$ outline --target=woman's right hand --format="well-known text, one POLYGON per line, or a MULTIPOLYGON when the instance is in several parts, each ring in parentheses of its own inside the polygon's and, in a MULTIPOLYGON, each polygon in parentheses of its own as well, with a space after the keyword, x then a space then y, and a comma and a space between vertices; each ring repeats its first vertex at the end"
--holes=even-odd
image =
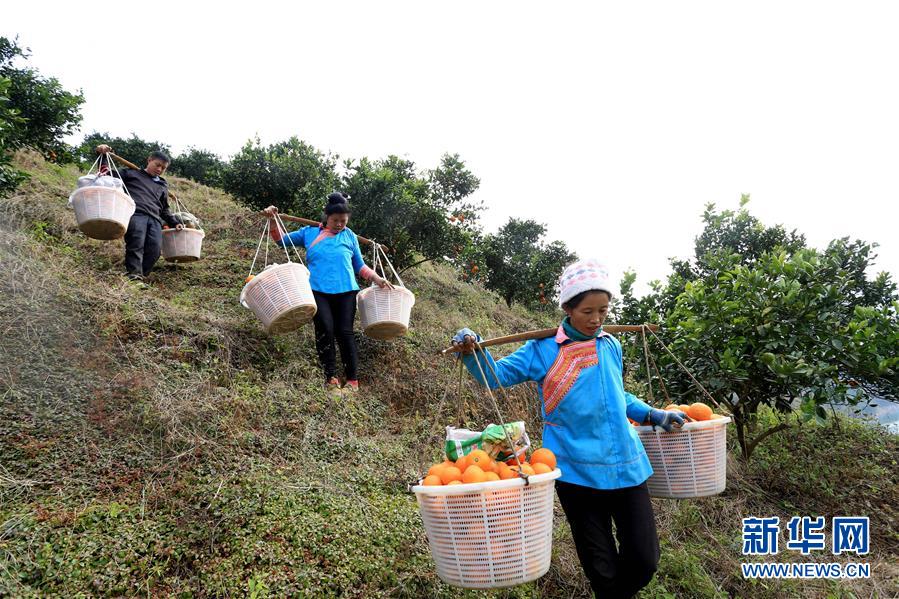
POLYGON ((454 351, 469 354, 474 352, 477 343, 481 342, 481 337, 469 328, 461 328, 452 339, 454 351))
POLYGON ((272 218, 278 213, 278 209, 275 205, 271 205, 266 208, 262 211, 270 218, 272 218))

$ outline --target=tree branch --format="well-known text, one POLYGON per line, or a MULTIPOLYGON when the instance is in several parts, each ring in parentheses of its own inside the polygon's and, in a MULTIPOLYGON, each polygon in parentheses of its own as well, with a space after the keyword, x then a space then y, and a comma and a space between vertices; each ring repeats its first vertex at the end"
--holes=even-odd
POLYGON ((748 444, 746 450, 746 455, 747 459, 751 455, 758 444, 766 438, 778 432, 791 427, 791 425, 785 422, 783 422, 769 429, 762 433, 748 444))

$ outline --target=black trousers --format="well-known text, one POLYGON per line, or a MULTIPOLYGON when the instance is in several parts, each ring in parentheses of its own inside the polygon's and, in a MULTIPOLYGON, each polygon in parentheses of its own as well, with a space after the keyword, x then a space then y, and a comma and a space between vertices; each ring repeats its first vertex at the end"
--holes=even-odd
POLYGON ((600 599, 630 598, 651 581, 657 568, 660 555, 659 543, 652 508, 646 483, 637 486, 613 490, 602 490, 556 481, 556 490, 572 532, 578 556, 596 597, 600 599))
POLYGON ((125 266, 128 274, 145 276, 149 274, 161 253, 161 246, 162 236, 161 223, 153 217, 140 213, 134 213, 131 218, 124 238, 125 242, 125 266))
POLYGON ((326 380, 337 375, 335 341, 339 347, 347 381, 357 379, 358 355, 353 330, 353 326, 356 310, 356 291, 337 294, 329 294, 313 291, 317 307, 314 323, 318 356, 323 368, 326 380))

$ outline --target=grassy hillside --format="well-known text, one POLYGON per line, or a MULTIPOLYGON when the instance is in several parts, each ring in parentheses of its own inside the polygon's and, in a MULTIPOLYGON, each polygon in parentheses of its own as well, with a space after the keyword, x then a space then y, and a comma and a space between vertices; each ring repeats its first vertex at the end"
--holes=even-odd
MULTIPOLYGON (((453 375, 450 362, 435 355, 452 331, 465 324, 490 336, 549 324, 544 318, 508 308, 494 295, 459 281, 448 268, 427 263, 403 275, 418 297, 410 333, 403 341, 377 342, 360 337, 362 394, 337 398, 322 393, 310 326, 298 333, 269 338, 252 315, 236 303, 262 224, 224 193, 175 178, 171 187, 206 224, 205 260, 185 267, 160 264, 147 291, 135 288, 122 279, 122 243, 91 241, 79 233, 65 202, 78 173, 21 153, 16 161, 33 176, 14 196, 0 201, 0 545, 0 596, 105 596, 580 597, 588 594, 563 516, 557 512, 553 568, 540 582, 492 594, 460 592, 441 583, 434 572, 414 498, 406 490, 424 463, 436 458, 442 426, 460 421, 477 428, 492 420, 485 397, 466 380, 461 399, 455 382, 442 414, 434 413, 453 375)), ((805 426, 792 435, 769 439, 750 466, 731 462, 726 493, 703 500, 655 502, 663 547, 661 571, 643 597, 890 597, 899 587, 897 439, 848 421, 838 429, 805 426), (739 576, 741 518, 747 515, 871 515, 873 531, 872 580, 857 582, 748 583, 739 576)), ((527 420, 534 437, 540 437, 534 390, 520 387, 502 401, 507 417, 527 420)))

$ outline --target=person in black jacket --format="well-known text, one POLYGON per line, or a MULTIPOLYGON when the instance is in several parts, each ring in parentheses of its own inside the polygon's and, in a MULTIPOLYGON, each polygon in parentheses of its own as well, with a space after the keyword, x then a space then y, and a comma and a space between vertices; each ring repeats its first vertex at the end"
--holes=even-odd
MULTIPOLYGON (((169 212, 167 183, 162 177, 170 162, 169 158, 164 152, 156 151, 147 158, 147 166, 143 169, 123 169, 120 174, 127 192, 135 203, 135 211, 130 220, 125 236, 125 262, 126 274, 131 280, 142 281, 149 274, 161 254, 162 228, 163 223, 176 228, 183 228, 180 220, 169 212)), ((95 150, 103 156, 101 174, 108 170, 108 153, 112 151, 109 145, 101 144, 95 150)))

